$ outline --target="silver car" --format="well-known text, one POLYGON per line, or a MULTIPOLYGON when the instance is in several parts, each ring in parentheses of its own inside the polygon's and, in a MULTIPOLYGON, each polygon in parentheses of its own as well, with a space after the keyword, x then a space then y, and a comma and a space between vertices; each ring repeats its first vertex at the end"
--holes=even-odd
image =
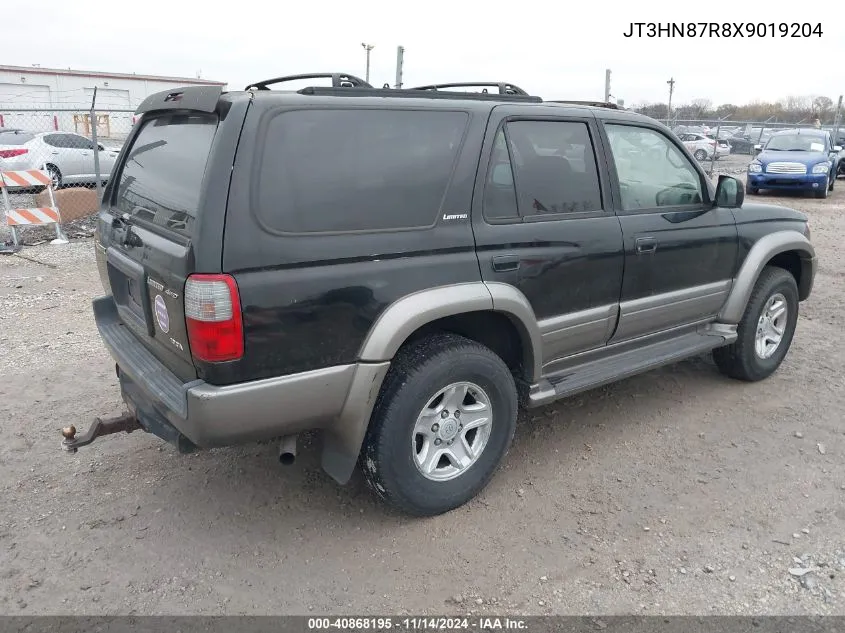
MULTIPOLYGON (((92 141, 84 136, 75 133, 57 132, 31 133, 18 130, 14 134, 0 132, 0 171, 46 169, 51 177, 54 189, 71 184, 91 184, 97 182, 94 159, 95 147, 92 141)), ((100 171, 103 182, 107 181, 112 170, 118 153, 118 149, 110 149, 98 143, 100 171)))

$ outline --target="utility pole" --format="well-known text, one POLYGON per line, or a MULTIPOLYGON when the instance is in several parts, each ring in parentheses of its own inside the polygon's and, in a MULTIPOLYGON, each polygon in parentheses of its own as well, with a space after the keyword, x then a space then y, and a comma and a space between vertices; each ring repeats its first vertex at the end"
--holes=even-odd
POLYGON ((402 79, 404 56, 404 47, 400 45, 397 48, 396 71, 395 82, 395 89, 401 89, 402 85, 402 79))
POLYGON ((366 53, 366 68, 365 81, 369 84, 370 76, 370 54, 375 45, 363 43, 362 42, 361 46, 365 49, 366 53))
POLYGON ((609 104, 611 95, 610 91, 611 79, 611 70, 606 68, 605 75, 605 85, 604 102, 609 104))
POLYGON ((834 122, 833 138, 832 140, 834 145, 838 145, 838 141, 837 143, 839 129, 842 122, 841 117, 842 107, 843 101, 843 97, 844 96, 840 95, 838 101, 837 107, 835 115, 834 122))
POLYGON ((667 112, 667 124, 671 124, 671 115, 672 99, 675 81, 672 77, 666 82, 669 86, 669 96, 667 112))

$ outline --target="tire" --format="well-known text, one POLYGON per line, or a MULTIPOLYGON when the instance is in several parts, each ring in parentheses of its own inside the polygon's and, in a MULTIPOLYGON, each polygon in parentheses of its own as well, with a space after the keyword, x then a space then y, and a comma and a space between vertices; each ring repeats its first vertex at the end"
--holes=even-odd
POLYGON ((693 155, 697 161, 703 161, 707 158, 707 154, 705 150, 700 149, 695 151, 693 155))
POLYGON ((748 183, 746 182, 745 190, 746 194, 751 195, 755 195, 759 194, 759 188, 755 187, 753 187, 748 183))
POLYGON ((451 334, 434 334, 399 351, 386 377, 375 407, 362 452, 362 467, 367 483, 382 500, 406 513, 417 516, 434 516, 461 506, 479 493, 487 484, 510 446, 516 425, 518 399, 514 379, 504 362, 487 347, 460 336, 451 334), (485 414, 465 409, 462 418, 454 415, 443 418, 437 407, 449 409, 446 399, 435 398, 446 388, 461 383, 472 385, 470 392, 480 389, 475 405, 470 397, 463 401, 462 407, 477 407, 479 402, 486 401, 489 423, 466 431, 455 429, 460 420, 481 419, 485 414), (454 450, 445 446, 450 437, 469 441, 452 444, 455 448, 467 446, 470 440, 479 451, 476 459, 456 475, 455 462, 445 455, 436 460, 424 460, 429 450, 454 450), (437 440, 442 448, 433 449, 437 440), (427 465, 430 475, 422 474, 427 465), (419 460, 430 464, 418 465, 419 460))
POLYGON ((762 272, 753 290, 737 330, 738 338, 733 344, 713 350, 713 357, 719 370, 729 377, 750 382, 754 382, 767 378, 778 368, 789 350, 797 323, 799 302, 797 285, 793 276, 784 269, 768 266, 762 272), (771 300, 783 301, 787 311, 780 325, 782 329, 782 337, 769 356, 763 358, 758 352, 756 347, 759 322, 771 300))
POLYGON ((826 181, 825 184, 820 190, 815 191, 815 197, 821 199, 825 199, 828 197, 829 185, 826 181))
POLYGON ((829 177, 829 182, 828 191, 833 192, 836 180, 836 179, 837 178, 833 175, 829 177))
POLYGON ((58 190, 62 185, 62 175, 59 169, 55 166, 50 164, 46 166, 46 170, 48 173, 53 183, 53 189, 58 190))

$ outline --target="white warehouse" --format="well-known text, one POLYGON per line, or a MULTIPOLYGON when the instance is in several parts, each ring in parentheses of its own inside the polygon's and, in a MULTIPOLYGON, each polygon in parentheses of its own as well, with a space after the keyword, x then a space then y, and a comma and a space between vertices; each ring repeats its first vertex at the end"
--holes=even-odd
POLYGON ((134 120, 133 111, 145 97, 159 91, 189 85, 218 85, 225 88, 225 82, 202 79, 62 69, 0 65, 0 130, 16 128, 37 132, 56 130, 91 136, 90 108, 95 86, 97 90, 96 105, 98 139, 122 139, 128 134, 134 120))

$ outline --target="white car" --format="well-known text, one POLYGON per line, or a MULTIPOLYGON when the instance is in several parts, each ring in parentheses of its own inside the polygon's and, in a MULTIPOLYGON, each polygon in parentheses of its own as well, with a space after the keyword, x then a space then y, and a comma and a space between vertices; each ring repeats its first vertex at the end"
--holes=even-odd
POLYGON ((714 151, 716 159, 729 155, 731 151, 731 147, 727 141, 723 139, 717 140, 711 137, 695 133, 685 133, 680 135, 680 139, 698 161, 702 161, 712 159, 714 151))
MULTIPOLYGON (((75 133, 59 132, 32 133, 18 131, 14 134, 0 134, 0 170, 4 171, 46 169, 51 177, 54 189, 71 184, 93 184, 97 181, 94 158, 95 147, 92 141, 84 136, 75 133)), ((118 151, 98 144, 100 174, 103 182, 107 181, 114 166, 118 151)))

